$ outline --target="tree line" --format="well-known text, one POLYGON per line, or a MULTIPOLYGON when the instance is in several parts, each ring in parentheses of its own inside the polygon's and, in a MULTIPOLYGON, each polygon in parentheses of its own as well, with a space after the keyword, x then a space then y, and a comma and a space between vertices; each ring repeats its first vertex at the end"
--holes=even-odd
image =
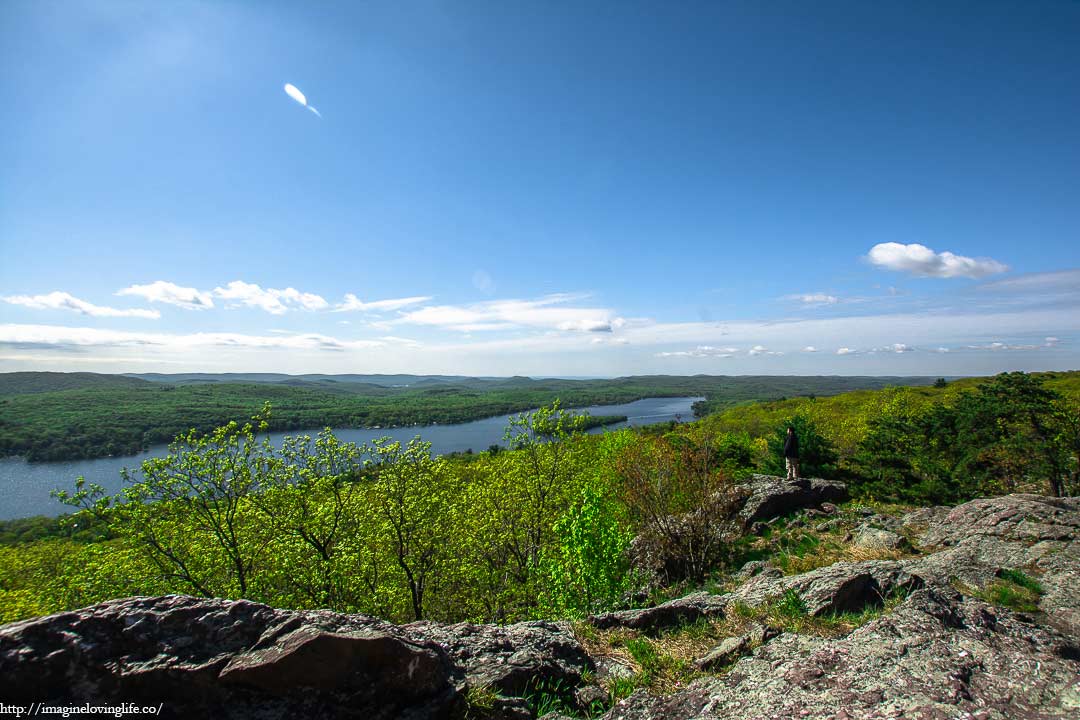
POLYGON ((133 594, 179 593, 251 599, 286 608, 324 608, 377 615, 393 620, 496 621, 579 616, 636 602, 644 568, 666 584, 697 584, 732 561, 742 477, 755 472, 781 473, 783 431, 790 424, 799 436, 804 474, 845 479, 857 496, 910 503, 949 503, 1008 491, 1077 494, 1080 427, 1075 400, 1052 389, 1042 376, 1009 373, 978 383, 915 391, 894 389, 863 396, 762 404, 731 410, 695 423, 585 435, 588 418, 562 409, 559 403, 513 417, 500 448, 458 457, 432 457, 429 443, 377 441, 364 445, 342 442, 330 432, 289 438, 278 448, 264 436, 273 423, 268 406, 247 424, 229 423, 206 434, 190 431, 178 436, 165 454, 126 474, 126 489, 113 497, 81 481, 57 495, 81 512, 42 527, 21 522, 12 545, 0 546, 0 620, 7 621, 133 594), (838 408, 860 409, 841 423, 838 408), (742 419, 743 429, 732 429, 729 412, 742 419))

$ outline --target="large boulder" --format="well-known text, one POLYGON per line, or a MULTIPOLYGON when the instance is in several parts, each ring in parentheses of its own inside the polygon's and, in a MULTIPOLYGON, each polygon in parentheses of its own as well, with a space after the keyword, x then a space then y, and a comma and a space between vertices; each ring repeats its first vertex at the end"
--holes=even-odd
POLYGON ((522 697, 535 692, 562 692, 571 705, 584 675, 596 669, 566 624, 530 622, 507 626, 423 623, 399 626, 372 617, 320 611, 283 611, 252 602, 170 596, 112 601, 84 609, 0 627, 0 674, 5 702, 79 703, 112 700, 162 706, 167 717, 287 718, 296 717, 387 719, 461 717, 469 687, 499 694, 492 717, 532 717, 522 697))
POLYGON ((791 481, 775 476, 756 474, 742 482, 750 494, 738 516, 745 527, 749 527, 756 522, 769 520, 805 508, 817 508, 826 503, 839 503, 848 499, 847 487, 843 483, 815 478, 791 481))
POLYGON ((802 601, 809 615, 814 616, 848 612, 858 612, 869 606, 881 605, 886 598, 902 590, 911 590, 924 586, 923 579, 907 571, 902 563, 895 561, 865 561, 856 563, 840 562, 797 575, 784 576, 773 573, 764 573, 752 578, 730 594, 722 596, 727 603, 739 602, 752 607, 757 607, 784 596, 788 591, 794 591, 802 601))
POLYGON ((354 717, 360 714, 369 719, 454 717, 463 708, 462 675, 442 646, 372 617, 317 611, 303 612, 281 611, 253 602, 169 596, 118 600, 78 610, 0 627, 0 675, 4 680, 4 702, 94 703, 109 700, 161 706, 168 717, 354 717))

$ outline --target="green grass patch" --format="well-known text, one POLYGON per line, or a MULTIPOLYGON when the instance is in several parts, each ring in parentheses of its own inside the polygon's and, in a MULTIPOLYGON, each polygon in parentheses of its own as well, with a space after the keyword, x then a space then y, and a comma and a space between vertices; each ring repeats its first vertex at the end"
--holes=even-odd
POLYGON ((1010 609, 1014 611, 1031 613, 1039 611, 1039 600, 1044 591, 1040 583, 1022 571, 1014 569, 1004 569, 999 572, 998 577, 988 583, 982 589, 974 588, 954 579, 952 585, 961 593, 994 605, 1010 609))
POLYGON ((999 577, 1004 581, 1008 582, 1042 596, 1044 590, 1040 583, 1035 580, 1022 571, 1014 569, 1004 569, 999 573, 999 577))
POLYGON ((777 600, 771 606, 771 612, 782 618, 793 620, 801 619, 807 616, 808 612, 805 603, 795 590, 789 589, 777 600))

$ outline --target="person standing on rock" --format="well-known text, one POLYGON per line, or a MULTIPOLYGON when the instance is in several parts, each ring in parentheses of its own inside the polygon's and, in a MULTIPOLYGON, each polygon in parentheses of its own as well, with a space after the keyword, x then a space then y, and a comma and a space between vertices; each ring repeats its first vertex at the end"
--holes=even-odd
POLYGON ((789 426, 784 444, 784 454, 788 481, 793 481, 799 479, 799 451, 798 440, 793 427, 789 426))

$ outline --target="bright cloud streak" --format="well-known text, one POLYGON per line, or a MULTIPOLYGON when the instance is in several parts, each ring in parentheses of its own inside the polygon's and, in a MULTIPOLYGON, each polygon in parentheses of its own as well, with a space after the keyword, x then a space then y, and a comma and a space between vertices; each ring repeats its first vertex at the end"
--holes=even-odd
POLYGON ((280 315, 295 307, 310 311, 328 309, 329 303, 319 295, 301 292, 291 287, 282 290, 270 288, 264 289, 258 285, 237 280, 229 283, 225 288, 217 287, 213 292, 216 297, 244 306, 258 308, 275 315, 280 315))
POLYGON ((39 325, 0 324, 0 344, 39 347, 45 346, 64 347, 126 347, 151 348, 157 350, 187 351, 200 348, 226 348, 342 351, 382 347, 391 342, 403 343, 412 342, 399 338, 386 338, 379 340, 348 341, 316 333, 260 335, 237 333, 194 333, 186 334, 130 332, 94 328, 39 325))
POLYGON ((26 295, 7 296, 2 298, 7 303, 35 309, 67 310, 94 317, 128 317, 148 319, 160 319, 160 314, 157 310, 141 309, 132 309, 126 310, 97 305, 77 298, 66 292, 55 291, 47 294, 30 296, 26 295))
POLYGON ((120 296, 138 296, 154 303, 160 303, 172 305, 190 310, 206 310, 214 307, 212 293, 208 291, 200 291, 194 288, 179 286, 170 282, 159 280, 152 283, 141 285, 133 285, 116 292, 120 296))
POLYGON ((1009 266, 989 258, 974 258, 958 255, 948 251, 939 253, 919 243, 905 244, 888 242, 875 245, 868 254, 867 259, 876 266, 889 270, 904 272, 921 277, 946 278, 964 277, 971 278, 980 278, 1007 271, 1009 266))
POLYGON ((344 297, 344 301, 333 309, 337 312, 357 311, 364 312, 377 312, 397 310, 408 306, 422 303, 431 300, 431 296, 419 296, 393 299, 389 299, 367 302, 361 301, 355 294, 347 293, 344 297))
POLYGON ((286 83, 284 86, 284 90, 289 97, 312 112, 317 116, 321 118, 321 114, 317 109, 310 105, 309 105, 305 95, 296 87, 290 83, 286 83))
POLYGON ((728 347, 698 346, 697 348, 687 351, 668 351, 657 353, 657 357, 677 357, 700 358, 732 358, 739 348, 728 347))
POLYGON ((522 327, 564 331, 589 332, 612 332, 625 324, 625 320, 617 317, 610 309, 565 306, 581 296, 566 294, 554 294, 535 300, 500 300, 462 306, 446 305, 425 307, 405 314, 396 322, 440 327, 465 332, 504 330, 522 327))

